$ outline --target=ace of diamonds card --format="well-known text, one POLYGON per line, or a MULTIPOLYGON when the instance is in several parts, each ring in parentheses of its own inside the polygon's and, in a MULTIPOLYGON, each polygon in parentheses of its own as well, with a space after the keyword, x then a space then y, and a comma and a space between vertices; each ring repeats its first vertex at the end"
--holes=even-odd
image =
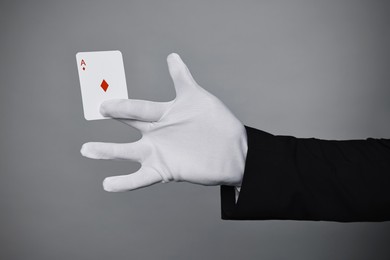
POLYGON ((83 106, 84 116, 86 120, 90 120, 107 119, 107 117, 102 116, 99 111, 101 103, 110 99, 128 99, 128 96, 124 66, 122 55, 120 51, 113 51, 78 52, 76 56, 83 106))

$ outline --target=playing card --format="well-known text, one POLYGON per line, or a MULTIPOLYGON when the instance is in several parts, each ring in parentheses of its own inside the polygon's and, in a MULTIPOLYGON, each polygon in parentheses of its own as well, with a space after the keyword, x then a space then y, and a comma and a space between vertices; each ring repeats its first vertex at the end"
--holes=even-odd
POLYGON ((99 111, 101 103, 109 99, 128 99, 128 95, 123 60, 121 52, 117 50, 113 51, 80 52, 79 51, 76 55, 82 97, 84 116, 86 120, 108 119, 102 116, 99 111))

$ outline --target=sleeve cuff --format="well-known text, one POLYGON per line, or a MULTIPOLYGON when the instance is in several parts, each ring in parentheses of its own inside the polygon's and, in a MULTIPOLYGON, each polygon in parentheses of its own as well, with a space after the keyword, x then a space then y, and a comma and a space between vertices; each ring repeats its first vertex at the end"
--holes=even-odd
POLYGON ((236 202, 236 190, 234 186, 230 186, 222 185, 220 189, 221 203, 221 218, 225 220, 254 220, 277 219, 287 219, 291 216, 285 214, 288 210, 290 194, 295 191, 290 190, 282 183, 293 184, 294 180, 286 171, 280 171, 280 168, 287 168, 283 153, 288 150, 285 146, 290 146, 295 139, 289 138, 283 141, 268 133, 260 130, 245 126, 247 132, 248 150, 245 163, 244 174, 238 198, 236 202))
MULTIPOLYGON (((241 201, 245 201, 245 204, 252 195, 251 190, 256 189, 256 183, 259 179, 259 175, 263 171, 258 166, 261 162, 262 154, 267 153, 268 148, 271 144, 273 135, 250 127, 245 126, 247 132, 248 144, 248 150, 245 165, 244 174, 241 187, 228 186, 224 185, 220 186, 221 206, 221 217, 226 220, 241 219, 252 219, 250 215, 245 212, 247 207, 246 205, 242 205, 241 201), (261 147, 261 151, 259 153, 259 147, 261 147), (254 177, 257 180, 253 180, 254 177)), ((253 217, 253 219, 259 219, 258 217, 253 217)))

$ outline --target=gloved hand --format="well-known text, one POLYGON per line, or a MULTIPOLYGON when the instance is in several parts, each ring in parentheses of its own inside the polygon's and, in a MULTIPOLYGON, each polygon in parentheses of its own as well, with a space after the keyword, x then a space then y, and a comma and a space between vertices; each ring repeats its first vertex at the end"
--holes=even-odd
POLYGON ((101 106, 100 111, 103 115, 117 119, 141 131, 142 139, 132 143, 105 143, 93 142, 85 143, 81 149, 81 154, 86 157, 98 159, 130 160, 140 162, 143 166, 136 172, 128 175, 108 177, 103 182, 104 190, 113 192, 131 190, 151 185, 159 182, 182 181, 205 185, 223 185, 240 186, 243 177, 247 148, 247 142, 246 131, 243 125, 228 109, 221 101, 198 85, 192 77, 188 69, 177 53, 171 53, 167 59, 170 74, 173 80, 176 92, 176 98, 168 102, 156 102, 140 100, 126 99, 111 100, 104 102, 101 106))

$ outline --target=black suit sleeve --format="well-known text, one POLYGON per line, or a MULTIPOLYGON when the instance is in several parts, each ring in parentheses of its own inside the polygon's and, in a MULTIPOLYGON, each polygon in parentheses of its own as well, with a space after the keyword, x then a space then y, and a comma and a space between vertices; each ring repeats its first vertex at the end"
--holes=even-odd
POLYGON ((292 220, 321 220, 345 222, 360 221, 383 221, 390 220, 390 139, 376 139, 336 141, 311 138, 304 139, 287 136, 277 136, 246 126, 248 141, 248 149, 244 174, 240 194, 236 204, 234 187, 228 186, 221 186, 221 197, 222 219, 243 220, 287 219, 292 220))

